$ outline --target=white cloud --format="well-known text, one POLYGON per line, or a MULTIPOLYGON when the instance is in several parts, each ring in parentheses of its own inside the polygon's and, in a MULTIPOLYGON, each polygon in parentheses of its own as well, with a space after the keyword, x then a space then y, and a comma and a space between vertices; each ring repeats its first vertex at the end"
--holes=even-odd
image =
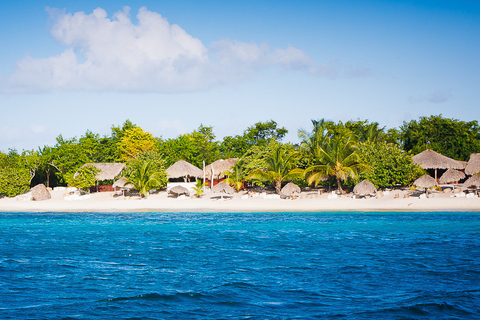
POLYGON ((266 44, 249 43, 225 39, 215 42, 208 48, 198 39, 191 36, 179 26, 168 22, 166 18, 155 12, 149 11, 144 7, 140 8, 137 15, 138 23, 134 24, 130 17, 130 7, 125 7, 110 18, 103 8, 97 8, 90 15, 80 11, 73 14, 54 9, 47 9, 54 22, 51 31, 52 36, 59 42, 68 47, 62 54, 46 58, 33 58, 28 56, 17 63, 16 70, 3 86, 6 92, 38 92, 62 90, 92 90, 101 91, 110 90, 164 92, 191 91, 248 78, 261 69, 275 66, 281 69, 293 69, 316 75, 331 76, 336 74, 336 67, 329 63, 318 67, 305 52, 292 46, 282 49, 272 49, 266 44))

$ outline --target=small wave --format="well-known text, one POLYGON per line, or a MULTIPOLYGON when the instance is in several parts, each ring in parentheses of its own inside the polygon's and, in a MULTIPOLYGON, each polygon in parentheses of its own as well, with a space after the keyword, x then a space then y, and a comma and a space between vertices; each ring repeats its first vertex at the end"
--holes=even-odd
POLYGON ((464 317, 469 316, 473 316, 476 314, 468 310, 459 306, 449 304, 444 302, 445 303, 422 303, 406 306, 397 307, 365 312, 362 314, 366 315, 370 315, 372 317, 377 314, 382 314, 388 316, 389 315, 406 316, 413 319, 423 319, 426 317, 435 317, 456 316, 460 316, 464 317))
POLYGON ((183 293, 167 294, 151 293, 143 294, 130 297, 120 297, 100 300, 100 302, 110 302, 131 301, 135 300, 154 301, 165 301, 188 300, 200 300, 204 298, 204 295, 197 293, 183 293))

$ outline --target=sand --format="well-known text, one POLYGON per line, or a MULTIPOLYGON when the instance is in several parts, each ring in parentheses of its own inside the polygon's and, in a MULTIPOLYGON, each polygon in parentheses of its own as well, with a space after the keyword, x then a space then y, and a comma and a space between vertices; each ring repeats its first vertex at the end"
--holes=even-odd
POLYGON ((7 212, 267 212, 320 211, 480 211, 480 197, 463 198, 451 197, 453 195, 439 192, 435 193, 433 198, 422 198, 416 197, 402 198, 407 191, 394 191, 380 198, 360 199, 353 199, 351 194, 346 196, 341 196, 335 199, 329 199, 329 194, 315 195, 311 193, 301 193, 306 197, 316 196, 316 198, 305 198, 301 196, 294 200, 288 199, 265 199, 261 197, 251 197, 242 200, 243 193, 235 194, 231 200, 218 199, 211 199, 219 195, 207 192, 200 198, 190 198, 178 199, 168 197, 166 191, 151 195, 146 199, 139 199, 121 196, 115 197, 112 192, 95 193, 81 199, 68 201, 64 199, 65 191, 51 191, 52 198, 44 201, 21 201, 17 198, 0 198, 0 211, 7 212), (394 198, 397 193, 399 198, 394 198))

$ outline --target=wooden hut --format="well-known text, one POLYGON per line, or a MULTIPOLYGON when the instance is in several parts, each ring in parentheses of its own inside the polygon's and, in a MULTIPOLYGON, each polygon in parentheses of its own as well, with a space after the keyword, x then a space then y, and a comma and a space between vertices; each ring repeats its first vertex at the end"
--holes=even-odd
POLYGON ((96 186, 94 187, 94 191, 98 192, 113 191, 113 185, 98 185, 98 181, 114 180, 122 173, 126 165, 123 163, 86 163, 81 167, 88 166, 92 166, 100 170, 95 176, 96 182, 96 186))
POLYGON ((224 172, 226 171, 230 171, 233 166, 235 166, 238 161, 238 158, 231 158, 227 159, 220 159, 210 164, 205 167, 205 177, 210 181, 210 185, 213 186, 216 180, 217 184, 220 180, 225 178, 224 172))
POLYGON ((420 167, 427 170, 432 169, 434 170, 434 178, 438 183, 437 172, 438 169, 444 170, 453 169, 461 170, 465 169, 465 164, 461 162, 442 155, 432 150, 428 149, 412 157, 414 163, 420 165, 420 167))
POLYGON ((183 178, 185 182, 189 182, 190 178, 203 178, 203 171, 197 167, 183 160, 180 160, 176 162, 166 170, 169 179, 174 179, 183 178))

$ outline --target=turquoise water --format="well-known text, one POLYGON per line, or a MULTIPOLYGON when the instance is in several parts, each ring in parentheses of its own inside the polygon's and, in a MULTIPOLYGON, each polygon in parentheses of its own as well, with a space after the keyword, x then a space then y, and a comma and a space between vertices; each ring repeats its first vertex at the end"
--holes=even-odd
POLYGON ((319 213, 0 213, 0 319, 294 319, 480 319, 480 212, 407 213, 323 212, 319 213))

